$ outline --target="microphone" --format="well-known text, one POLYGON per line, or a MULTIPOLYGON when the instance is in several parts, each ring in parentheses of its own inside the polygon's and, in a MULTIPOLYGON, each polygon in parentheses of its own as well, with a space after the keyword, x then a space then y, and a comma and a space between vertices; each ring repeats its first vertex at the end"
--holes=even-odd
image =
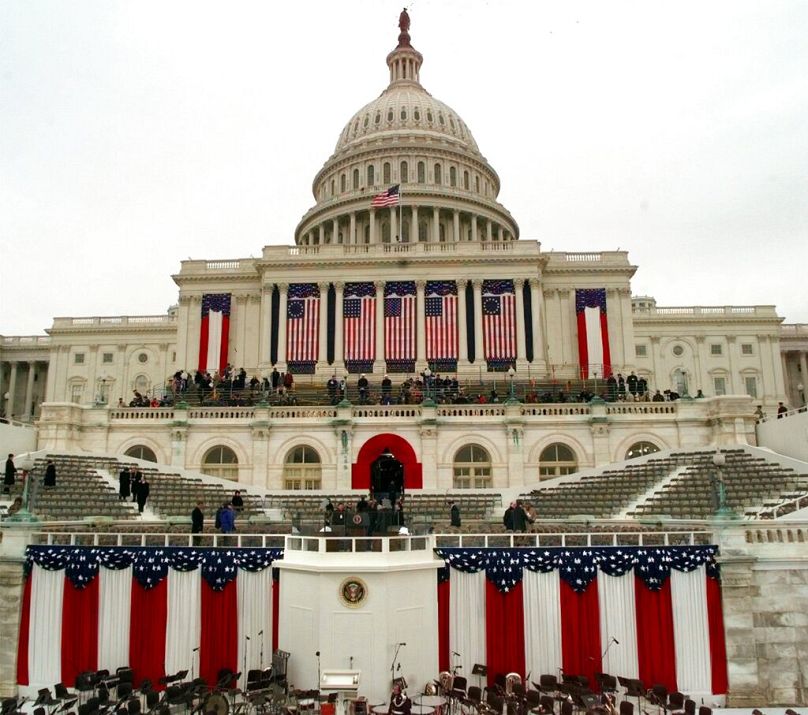
POLYGON ((612 637, 612 640, 614 643, 619 645, 621 643, 614 637, 612 637))
POLYGON ((408 644, 405 642, 401 642, 397 644, 400 646, 405 646, 408 644))
POLYGON ((320 657, 320 652, 319 650, 315 652, 315 655, 318 657, 320 657))
POLYGON ((460 654, 457 652, 456 651, 452 651, 452 655, 459 657, 460 657, 460 654))
POLYGON ((264 629, 260 630, 258 634, 259 636, 263 635, 264 631, 262 630, 264 629))
POLYGON ((245 638, 248 641, 252 640, 251 639, 249 635, 246 635, 245 638))
POLYGON ((200 648, 199 646, 194 648, 193 647, 192 652, 196 652, 200 650, 200 648))

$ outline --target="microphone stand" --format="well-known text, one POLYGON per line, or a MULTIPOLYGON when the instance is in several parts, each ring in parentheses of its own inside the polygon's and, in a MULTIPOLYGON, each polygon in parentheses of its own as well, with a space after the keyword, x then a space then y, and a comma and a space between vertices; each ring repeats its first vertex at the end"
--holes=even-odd
POLYGON ((191 679, 192 683, 195 678, 195 656, 194 654, 198 652, 200 649, 199 645, 198 647, 192 649, 191 675, 191 679))
POLYGON ((395 651, 393 661, 391 665, 391 683, 390 687, 392 688, 393 682, 395 679, 395 673, 396 665, 400 648, 403 644, 398 642, 395 647, 395 651))
POLYGON ((608 653, 613 644, 618 643, 618 641, 613 637, 611 637, 609 642, 601 657, 601 667, 603 667, 603 661, 608 653))
POLYGON ((319 690, 320 686, 321 674, 321 669, 320 652, 318 649, 315 654, 317 658, 317 689, 319 690))
POLYGON ((243 657, 243 664, 242 671, 244 674, 245 683, 247 679, 247 670, 246 666, 247 662, 247 653, 250 640, 250 636, 245 635, 245 639, 243 657))
POLYGON ((263 636, 264 630, 260 630, 258 635, 261 636, 260 641, 260 668, 263 672, 264 658, 264 641, 263 636))

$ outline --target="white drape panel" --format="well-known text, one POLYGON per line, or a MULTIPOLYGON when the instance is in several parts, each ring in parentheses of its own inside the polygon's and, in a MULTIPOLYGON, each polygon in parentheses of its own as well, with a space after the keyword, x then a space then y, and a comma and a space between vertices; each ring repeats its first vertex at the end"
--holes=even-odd
POLYGON ((119 570, 99 568, 98 660, 98 668, 108 670, 114 673, 116 668, 129 665, 129 641, 131 606, 131 595, 133 571, 131 567, 119 570))
POLYGON ((468 679, 475 663, 486 664, 486 642, 485 623, 486 619, 485 600, 485 572, 467 573, 451 568, 450 573, 450 649, 460 654, 459 658, 452 656, 451 662, 455 665, 461 664, 463 673, 468 679))
POLYGON ((208 317, 208 347, 206 359, 206 369, 212 373, 219 369, 222 340, 223 326, 223 313, 210 310, 208 317))
POLYGON ((168 569, 168 598, 165 665, 166 674, 173 674, 180 670, 189 669, 189 679, 192 671, 195 676, 199 676, 199 651, 192 651, 200 646, 201 630, 201 569, 197 568, 193 571, 181 572, 172 569, 168 569))
POLYGON ((541 674, 556 674, 562 665, 560 594, 559 570, 554 570, 544 574, 524 569, 523 574, 523 601, 524 615, 526 671, 532 674, 531 679, 537 682, 541 674))
POLYGON ((632 570, 617 578, 598 571, 598 590, 601 644, 604 651, 608 650, 602 662, 602 672, 633 678, 639 677, 638 665, 635 593, 635 576, 632 570), (612 638, 619 643, 610 642, 612 638))
POLYGON ((603 347, 601 331, 600 312, 600 307, 586 307, 584 311, 586 330, 586 337, 588 356, 588 364, 594 366, 593 369, 602 372, 597 366, 603 364, 603 347))
POLYGON ((686 574, 676 570, 671 570, 671 592, 675 647, 677 683, 680 691, 690 694, 701 693, 710 693, 712 688, 708 615, 707 610, 706 577, 705 567, 702 566, 686 574))
POLYGON ((238 651, 238 667, 245 670, 242 681, 246 682, 247 670, 261 667, 261 644, 263 643, 264 668, 271 664, 272 648, 272 632, 273 628, 272 615, 272 568, 268 567, 260 571, 254 572, 239 570, 237 575, 238 625, 239 646, 238 651), (264 635, 258 635, 262 630, 264 635), (250 640, 245 640, 248 635, 250 640))
MULTIPOLYGON (((29 684, 37 687, 50 686, 61 681, 61 652, 63 600, 65 570, 50 571, 34 564, 32 574, 29 641, 28 647, 29 663, 29 684)), ((12 647, 6 643, 2 647, 12 647)), ((71 688, 74 683, 67 683, 71 688)))

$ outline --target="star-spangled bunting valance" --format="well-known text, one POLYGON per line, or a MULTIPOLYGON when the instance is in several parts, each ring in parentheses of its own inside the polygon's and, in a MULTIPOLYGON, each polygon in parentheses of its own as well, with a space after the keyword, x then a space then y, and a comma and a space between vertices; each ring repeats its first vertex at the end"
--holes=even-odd
POLYGON ((720 579, 719 567, 715 559, 718 552, 717 545, 701 546, 556 548, 517 548, 507 549, 485 548, 439 548, 434 551, 449 566, 465 572, 473 573, 485 570, 487 578, 501 591, 507 592, 522 580, 524 568, 541 573, 558 569, 560 575, 576 592, 583 592, 595 578, 598 570, 610 576, 621 576, 631 570, 640 577, 650 590, 660 590, 672 569, 688 573, 704 564, 710 577, 720 579))
POLYGON ((62 546, 29 546, 26 553, 26 568, 29 572, 34 563, 48 570, 66 570, 66 575, 77 588, 83 588, 96 577, 100 566, 113 570, 119 570, 132 566, 135 579, 146 589, 152 588, 166 578, 169 568, 179 571, 191 571, 201 567, 203 577, 214 590, 221 590, 235 578, 239 569, 255 572, 266 568, 283 555, 283 548, 249 548, 235 549, 213 548, 202 549, 182 547, 84 547, 62 546))

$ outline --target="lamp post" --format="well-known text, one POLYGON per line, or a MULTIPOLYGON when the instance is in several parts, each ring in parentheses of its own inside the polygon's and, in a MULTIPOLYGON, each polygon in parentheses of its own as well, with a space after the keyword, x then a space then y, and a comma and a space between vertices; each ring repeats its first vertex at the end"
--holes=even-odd
POLYGON ((714 492, 714 496, 716 508, 715 515, 717 518, 728 519, 735 519, 739 517, 727 503, 726 494, 726 489, 721 468, 726 464, 726 458, 724 454, 717 450, 713 455, 712 460, 715 470, 711 477, 714 492))
POLYGON ((514 379, 516 374, 515 368, 511 365, 507 372, 509 380, 509 396, 507 402, 512 404, 518 402, 518 401, 515 397, 514 379))

